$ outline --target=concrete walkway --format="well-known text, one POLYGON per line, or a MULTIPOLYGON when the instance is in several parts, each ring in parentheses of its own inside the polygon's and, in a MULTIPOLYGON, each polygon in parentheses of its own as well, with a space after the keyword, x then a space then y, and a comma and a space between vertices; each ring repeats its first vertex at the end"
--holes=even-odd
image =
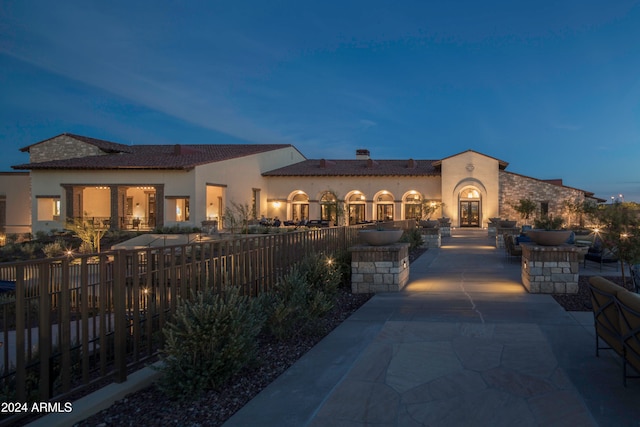
MULTIPOLYGON (((567 313, 550 295, 529 295, 520 283, 520 264, 506 259, 503 249, 497 249, 485 230, 455 230, 451 238, 444 238, 441 249, 430 249, 411 265, 410 282, 402 292, 379 294, 374 297, 228 421, 225 426, 497 426, 640 426, 640 380, 630 380, 627 388, 622 387, 621 360, 609 352, 602 352, 599 358, 595 357, 592 313, 567 313)), ((611 267, 601 273, 597 270, 584 270, 581 274, 617 274, 611 267)))

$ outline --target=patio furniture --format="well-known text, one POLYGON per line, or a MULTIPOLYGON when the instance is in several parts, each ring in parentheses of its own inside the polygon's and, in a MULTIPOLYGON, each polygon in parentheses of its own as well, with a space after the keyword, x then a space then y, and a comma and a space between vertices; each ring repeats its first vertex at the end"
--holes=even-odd
POLYGON ((594 319, 596 346, 596 356, 599 357, 599 350, 612 349, 623 358, 623 383, 626 387, 627 378, 640 378, 640 375, 629 375, 628 370, 629 365, 640 374, 640 295, 630 291, 600 276, 592 276, 589 280, 589 289, 591 296, 594 319), (607 346, 600 346, 600 340, 605 342, 607 346))
POLYGON ((617 305, 619 312, 620 329, 623 348, 623 379, 625 387, 627 378, 640 378, 640 375, 629 375, 627 367, 631 366, 636 372, 640 373, 640 295, 633 292, 618 293, 617 305))
POLYGON ((591 246, 588 250, 584 257, 584 262, 583 266, 586 268, 587 261, 595 262, 600 264, 600 268, 601 272, 604 264, 613 264, 617 271, 618 267, 618 260, 614 253, 611 250, 603 248, 599 246, 591 246))
POLYGON ((506 233, 503 235, 507 257, 510 259, 514 257, 518 257, 518 258, 522 256, 522 247, 516 244, 515 236, 511 234, 506 233))

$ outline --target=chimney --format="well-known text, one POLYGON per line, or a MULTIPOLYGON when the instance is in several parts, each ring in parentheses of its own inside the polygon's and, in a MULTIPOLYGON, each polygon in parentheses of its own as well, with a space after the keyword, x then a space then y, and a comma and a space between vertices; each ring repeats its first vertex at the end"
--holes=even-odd
POLYGON ((335 164, 335 161, 328 160, 324 159, 321 159, 319 165, 320 168, 328 168, 335 164))
POLYGON ((367 149, 357 149, 356 152, 356 159, 359 160, 366 160, 370 159, 370 151, 367 149))
POLYGON ((417 166, 417 162, 413 159, 409 159, 408 162, 407 167, 410 169, 415 169, 417 166))
POLYGON ((181 155, 182 153, 181 145, 179 144, 175 144, 174 147, 174 155, 181 155))

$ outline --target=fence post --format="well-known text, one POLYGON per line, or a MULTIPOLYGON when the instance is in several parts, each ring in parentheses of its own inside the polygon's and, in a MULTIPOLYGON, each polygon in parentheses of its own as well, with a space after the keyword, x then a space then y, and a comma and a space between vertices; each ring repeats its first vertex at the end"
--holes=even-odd
POLYGON ((126 381, 127 377, 126 346, 128 330, 126 311, 126 254, 124 250, 120 250, 115 252, 114 259, 113 301, 114 309, 114 382, 119 383, 126 381))

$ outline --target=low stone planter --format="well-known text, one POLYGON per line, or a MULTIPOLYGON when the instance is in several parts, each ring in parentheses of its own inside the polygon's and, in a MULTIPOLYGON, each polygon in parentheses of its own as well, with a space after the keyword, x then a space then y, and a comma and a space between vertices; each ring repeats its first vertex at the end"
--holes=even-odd
POLYGON ((525 234, 534 242, 540 245, 545 246, 555 246, 560 245, 567 242, 571 235, 571 230, 528 230, 525 234))
POLYGON ((360 230, 358 233, 361 243, 372 246, 380 246, 389 245, 395 243, 399 241, 403 234, 403 229, 394 229, 392 230, 360 230))

